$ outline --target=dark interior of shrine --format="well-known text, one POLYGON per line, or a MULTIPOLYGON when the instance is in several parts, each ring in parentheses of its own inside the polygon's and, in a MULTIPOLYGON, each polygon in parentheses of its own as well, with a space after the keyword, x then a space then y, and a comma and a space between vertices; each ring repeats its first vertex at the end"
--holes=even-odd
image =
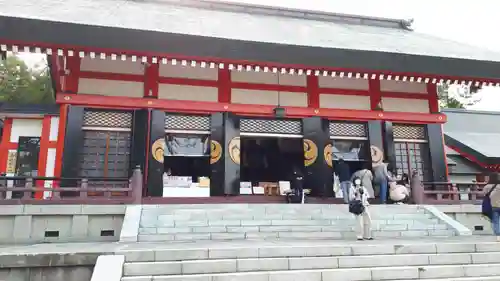
POLYGON ((292 176, 294 169, 304 172, 304 161, 303 140, 299 138, 258 137, 250 136, 241 136, 241 154, 240 181, 252 182, 254 186, 261 182, 269 182, 288 181, 292 176))

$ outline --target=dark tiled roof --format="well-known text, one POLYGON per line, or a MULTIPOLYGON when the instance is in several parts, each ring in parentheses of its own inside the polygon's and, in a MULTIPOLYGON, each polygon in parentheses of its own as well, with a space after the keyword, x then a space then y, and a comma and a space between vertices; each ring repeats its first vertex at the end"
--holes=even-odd
POLYGON ((34 114, 39 115, 43 115, 47 114, 54 115, 59 115, 59 106, 56 104, 20 104, 4 103, 0 103, 0 115, 13 114, 21 114, 19 115, 25 114, 30 115, 34 114))
POLYGON ((416 55, 500 62, 500 53, 490 51, 460 43, 438 38, 408 30, 408 22, 397 20, 383 19, 276 8, 267 8, 260 6, 225 4, 213 4, 217 1, 135 0, 24 0, 20 1, 3 1, 0 16, 47 20, 88 25, 163 32, 167 33, 192 35, 255 42, 263 42, 288 45, 357 50, 416 55))
POLYGON ((452 110, 448 109, 443 111, 447 116, 447 123, 443 126, 445 137, 448 141, 447 145, 454 145, 448 142, 457 142, 454 144, 458 144, 470 149, 480 156, 486 158, 496 158, 500 157, 500 147, 499 143, 500 137, 500 114, 495 112, 474 111, 460 110, 452 110))
MULTIPOLYGON (((447 157, 448 161, 452 160, 454 164, 450 171, 450 174, 480 174, 484 171, 476 164, 468 160, 461 156, 456 155, 452 155, 447 157)), ((447 163, 450 164, 450 162, 447 163)))

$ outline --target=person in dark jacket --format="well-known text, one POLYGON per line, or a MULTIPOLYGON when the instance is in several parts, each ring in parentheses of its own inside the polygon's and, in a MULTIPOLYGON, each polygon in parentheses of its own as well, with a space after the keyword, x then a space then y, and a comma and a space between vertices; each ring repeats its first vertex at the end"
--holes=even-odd
POLYGON ((286 198, 288 203, 303 203, 304 198, 304 194, 303 185, 304 179, 300 169, 294 169, 293 172, 292 176, 290 180, 290 184, 291 192, 287 194, 286 198))
POLYGON ((347 203, 349 202, 349 193, 351 184, 350 182, 351 178, 351 174, 349 166, 341 157, 337 163, 335 167, 335 172, 339 178, 341 190, 342 190, 344 202, 347 203))

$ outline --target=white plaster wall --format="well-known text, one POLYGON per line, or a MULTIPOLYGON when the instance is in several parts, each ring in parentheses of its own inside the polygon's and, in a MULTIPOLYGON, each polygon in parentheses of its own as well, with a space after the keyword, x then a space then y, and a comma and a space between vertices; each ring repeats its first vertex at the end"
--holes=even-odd
POLYGON ((342 78, 338 77, 324 76, 319 76, 318 81, 319 87, 326 88, 338 88, 342 89, 363 90, 369 90, 369 83, 367 79, 362 79, 348 78, 344 77, 342 78))
POLYGON ((57 116, 53 116, 50 120, 50 126, 49 141, 56 141, 58 136, 59 121, 59 117, 57 116))
POLYGON ((384 111, 393 112, 402 112, 423 113, 429 113, 429 107, 428 100, 418 99, 391 98, 383 97, 382 100, 382 106, 384 111))
POLYGON ((218 89, 214 87, 192 86, 181 85, 165 84, 159 84, 159 99, 183 100, 198 101, 203 101, 218 102, 218 89))
POLYGON ((132 74, 143 75, 145 70, 144 65, 139 61, 133 62, 130 60, 123 61, 118 57, 117 61, 110 58, 105 59, 85 57, 81 59, 81 71, 107 72, 112 73, 128 74, 132 74))
POLYGON ((404 81, 385 80, 381 80, 380 85, 381 91, 395 92, 412 93, 416 93, 427 94, 427 90, 426 85, 425 83, 421 83, 404 81))
POLYGON ((42 128, 43 120, 39 119, 13 119, 12 128, 10 139, 10 143, 11 142, 17 143, 20 136, 24 136, 33 137, 40 137, 42 133, 42 128))
POLYGON ((122 81, 114 80, 93 79, 83 78, 79 78, 79 93, 84 94, 88 94, 110 96, 140 97, 143 97, 144 93, 144 89, 143 82, 122 81))
POLYGON ((339 95, 329 94, 320 94, 320 107, 323 108, 346 109, 365 110, 370 110, 371 106, 370 105, 370 96, 339 95))
POLYGON ((217 80, 218 76, 218 69, 202 68, 198 66, 194 67, 188 66, 184 66, 165 64, 159 64, 159 75, 162 77, 190 78, 192 79, 217 80))
POLYGON ((307 80, 306 75, 300 75, 281 74, 269 72, 259 72, 249 71, 251 72, 243 71, 231 71, 231 78, 233 82, 241 82, 263 84, 274 84, 294 86, 306 86, 307 82, 305 81, 307 80))
MULTIPOLYGON (((54 175, 56 159, 56 149, 54 148, 49 148, 47 151, 47 160, 45 170, 45 176, 48 177, 53 177, 54 175)), ((44 186, 48 188, 53 186, 53 181, 44 181, 44 186)), ((52 193, 51 191, 44 191, 44 198, 48 198, 51 197, 52 193)))
POLYGON ((287 106, 303 107, 307 107, 307 94, 298 92, 289 92, 267 91, 256 90, 236 89, 232 89, 231 96, 231 103, 240 104, 268 105, 274 105, 287 106))

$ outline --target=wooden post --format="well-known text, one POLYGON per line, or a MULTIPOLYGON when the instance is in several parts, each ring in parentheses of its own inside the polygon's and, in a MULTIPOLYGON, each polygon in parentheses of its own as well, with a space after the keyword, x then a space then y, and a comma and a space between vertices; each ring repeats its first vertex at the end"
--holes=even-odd
POLYGON ((136 167, 133 172, 132 176, 130 180, 130 186, 129 186, 131 190, 130 193, 131 198, 132 196, 132 204, 141 204, 142 202, 143 182, 143 176, 141 171, 140 166, 136 166, 136 167))
POLYGON ((87 198, 88 196, 88 179, 85 179, 85 178, 81 180, 80 193, 80 198, 87 198))
POLYGON ((424 187, 421 182, 417 171, 413 171, 411 177, 411 181, 410 185, 412 197, 414 204, 423 204, 424 202, 424 187))
POLYGON ((26 178, 25 184, 25 188, 28 189, 23 192, 23 199, 31 199, 33 184, 33 179, 31 178, 26 178))

